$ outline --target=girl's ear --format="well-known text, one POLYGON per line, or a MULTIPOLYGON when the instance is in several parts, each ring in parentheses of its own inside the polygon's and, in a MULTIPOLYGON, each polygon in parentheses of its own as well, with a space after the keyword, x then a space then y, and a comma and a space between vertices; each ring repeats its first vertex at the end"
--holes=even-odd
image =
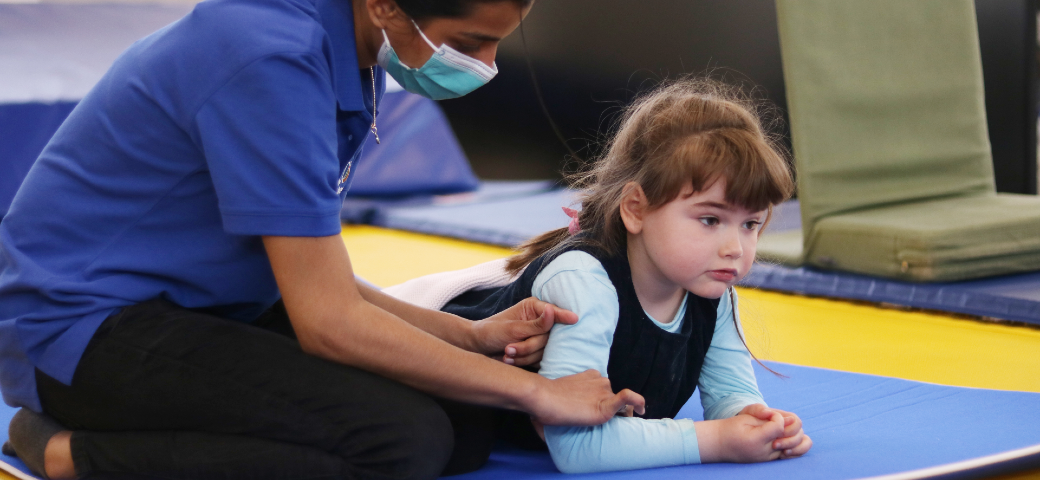
POLYGON ((623 222, 628 232, 634 235, 639 234, 642 229, 643 217, 648 205, 648 201, 643 190, 640 185, 635 182, 629 182, 623 188, 620 206, 620 214, 623 222))
POLYGON ((413 29, 408 17, 400 8, 394 0, 364 0, 371 22, 376 28, 390 32, 405 31, 409 32, 413 29))

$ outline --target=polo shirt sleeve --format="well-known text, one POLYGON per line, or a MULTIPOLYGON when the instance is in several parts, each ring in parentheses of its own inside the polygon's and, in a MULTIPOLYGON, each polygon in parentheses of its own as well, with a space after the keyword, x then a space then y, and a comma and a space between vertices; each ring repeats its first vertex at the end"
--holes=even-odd
POLYGON ((253 61, 237 71, 205 101, 195 115, 196 134, 204 154, 216 193, 224 230, 231 234, 295 236, 327 236, 339 233, 341 199, 336 191, 339 169, 336 123, 337 104, 327 63, 310 53, 281 53, 266 56, 253 61))

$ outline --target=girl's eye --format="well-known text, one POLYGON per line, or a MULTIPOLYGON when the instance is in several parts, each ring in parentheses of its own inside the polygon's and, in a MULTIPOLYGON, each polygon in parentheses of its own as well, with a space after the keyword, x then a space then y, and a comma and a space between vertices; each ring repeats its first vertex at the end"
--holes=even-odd
POLYGON ((749 221, 744 224, 744 228, 748 229, 749 230, 754 230, 758 229, 761 225, 762 224, 761 222, 752 220, 753 221, 749 221))
POLYGON ((715 217, 709 217, 702 217, 699 219, 702 224, 709 227, 717 225, 719 223, 719 219, 715 217))

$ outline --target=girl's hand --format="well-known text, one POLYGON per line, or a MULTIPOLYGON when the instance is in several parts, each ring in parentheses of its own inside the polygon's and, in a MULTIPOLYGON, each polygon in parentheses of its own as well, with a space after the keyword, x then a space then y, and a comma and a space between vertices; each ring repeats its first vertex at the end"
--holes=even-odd
POLYGON ((727 419, 699 422, 695 425, 702 463, 724 462, 747 463, 768 461, 780 458, 782 452, 773 448, 774 441, 782 437, 784 430, 784 418, 778 413, 774 413, 766 420, 747 414, 740 414, 727 419))
POLYGON ((769 408, 761 404, 753 404, 744 408, 740 413, 750 415, 763 420, 772 418, 774 414, 780 413, 784 420, 784 435, 773 442, 773 448, 781 452, 780 458, 785 459, 798 457, 808 452, 812 445, 812 439, 803 432, 801 420, 796 414, 778 409, 769 408))
POLYGON ((548 333, 555 323, 574 324, 578 319, 576 314, 531 297, 518 303, 512 307, 484 320, 472 322, 473 341, 476 352, 501 358, 504 363, 520 366, 536 365, 540 362, 544 348, 548 340, 548 333))

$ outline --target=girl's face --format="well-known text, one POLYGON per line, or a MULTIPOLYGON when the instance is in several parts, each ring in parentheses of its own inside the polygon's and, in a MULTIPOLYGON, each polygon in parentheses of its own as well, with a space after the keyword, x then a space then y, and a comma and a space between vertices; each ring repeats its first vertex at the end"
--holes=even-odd
POLYGON ((630 236, 630 260, 634 268, 641 268, 649 287, 663 293, 678 287, 704 298, 719 298, 733 285, 748 273, 754 260, 760 229, 766 217, 767 211, 752 212, 726 202, 724 197, 725 182, 721 179, 704 191, 693 193, 691 185, 675 199, 654 210, 644 210, 641 216, 639 233, 630 236), (633 253, 644 261, 633 261, 633 253), (631 252, 633 245, 638 251, 631 252))

